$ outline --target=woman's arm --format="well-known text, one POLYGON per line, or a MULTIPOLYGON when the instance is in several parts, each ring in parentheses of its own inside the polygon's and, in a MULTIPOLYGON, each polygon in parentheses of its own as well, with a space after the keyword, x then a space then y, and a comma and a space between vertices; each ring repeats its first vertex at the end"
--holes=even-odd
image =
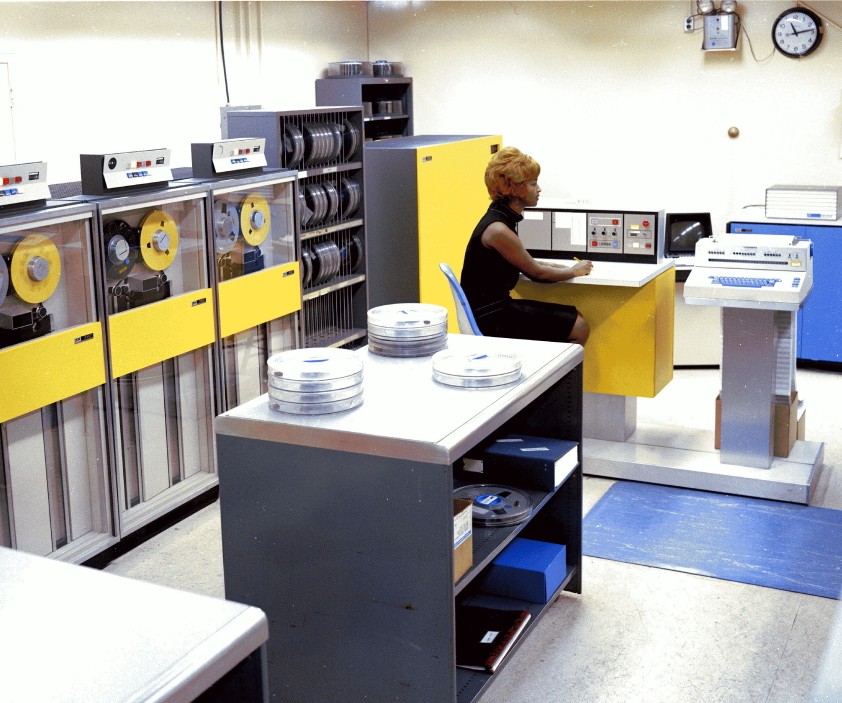
POLYGON ((541 262, 531 256, 518 236, 502 222, 494 222, 486 228, 482 235, 481 239, 484 246, 494 249, 507 261, 532 280, 539 282, 553 282, 564 281, 579 276, 588 275, 592 269, 592 263, 588 261, 580 261, 571 267, 558 264, 541 262))

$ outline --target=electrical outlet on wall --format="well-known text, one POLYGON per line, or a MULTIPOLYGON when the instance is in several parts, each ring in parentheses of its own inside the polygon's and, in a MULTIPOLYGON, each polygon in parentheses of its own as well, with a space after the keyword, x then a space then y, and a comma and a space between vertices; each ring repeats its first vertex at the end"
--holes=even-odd
POLYGON ((694 31, 695 27, 694 22, 694 16, 687 16, 684 20, 684 32, 690 32, 694 31))

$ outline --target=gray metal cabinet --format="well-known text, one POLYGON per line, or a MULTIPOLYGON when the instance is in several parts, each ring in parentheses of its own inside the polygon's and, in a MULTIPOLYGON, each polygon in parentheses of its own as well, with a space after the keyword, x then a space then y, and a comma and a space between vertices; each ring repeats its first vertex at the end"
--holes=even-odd
POLYGON ((581 593, 582 461, 572 474, 554 491, 530 491, 534 506, 530 519, 515 526, 474 529, 473 567, 454 585, 452 492, 459 484, 483 482, 461 470, 461 459, 488 438, 505 431, 581 441, 581 350, 580 346, 450 334, 448 348, 469 351, 506 351, 520 357, 524 369, 519 382, 495 388, 467 389, 440 385, 432 379, 430 358, 387 358, 360 349, 364 364, 364 404, 350 411, 328 415, 287 415, 270 410, 265 395, 216 418, 220 479, 220 499, 226 598, 263 608, 270 622, 268 661, 270 695, 285 701, 353 700, 438 702, 474 700, 494 675, 455 668, 455 604, 463 599, 530 608, 535 623, 547 606, 495 598, 481 593, 478 581, 496 555, 516 536, 565 544, 569 571, 560 589, 581 593))

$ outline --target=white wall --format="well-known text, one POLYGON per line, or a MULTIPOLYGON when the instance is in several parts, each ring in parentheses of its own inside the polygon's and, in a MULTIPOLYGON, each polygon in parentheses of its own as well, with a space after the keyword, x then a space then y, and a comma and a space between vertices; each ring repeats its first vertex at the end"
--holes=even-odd
MULTIPOLYGON (((598 206, 710 210, 719 229, 738 206, 762 202, 766 187, 776 184, 840 184, 842 30, 828 24, 822 46, 812 56, 797 62, 773 52, 770 34, 773 20, 793 0, 741 2, 738 8, 757 60, 743 35, 740 52, 701 52, 701 33, 685 34, 682 22, 695 4, 691 1, 567 2, 222 2, 230 104, 258 104, 275 109, 302 109, 314 105, 314 83, 330 62, 350 58, 400 60, 413 78, 416 134, 502 134, 506 143, 519 146, 542 162, 544 200, 577 201, 598 206), (732 125, 741 131, 735 140, 726 135, 732 125)), ((17 160, 47 160, 51 183, 78 179, 78 154, 164 146, 173 149, 173 165, 189 165, 189 143, 219 138, 219 107, 227 103, 218 49, 217 2, 0 3, 0 52, 11 61, 17 160)), ((842 3, 814 1, 809 4, 841 24, 842 3)))
MULTIPOLYGON (((414 83, 415 133, 502 134, 505 142, 533 155, 542 163, 542 198, 589 202, 597 206, 711 210, 715 228, 724 228, 729 213, 746 204, 762 203, 766 187, 776 184, 842 184, 840 97, 842 93, 842 30, 827 26, 822 46, 811 56, 799 61, 772 54, 771 25, 779 13, 796 3, 748 1, 737 6, 758 58, 756 62, 743 36, 738 53, 701 52, 702 32, 684 33, 684 17, 691 13, 691 2, 375 2, 369 11, 370 57, 404 61, 414 83), (738 126, 741 136, 729 139, 727 129, 738 126)), ((810 2, 812 6, 842 23, 842 2, 810 2)))
MULTIPOLYGON (((0 52, 11 64, 16 161, 47 161, 50 183, 79 180, 79 154, 170 147, 175 167, 190 165, 190 143, 220 139, 220 109, 227 101, 218 45, 218 5, 214 2, 43 2, 0 2, 0 52)), ((275 109, 304 109, 315 104, 314 81, 329 62, 349 56, 362 56, 366 48, 366 8, 363 2, 223 2, 222 9, 230 104, 258 104, 275 109)))

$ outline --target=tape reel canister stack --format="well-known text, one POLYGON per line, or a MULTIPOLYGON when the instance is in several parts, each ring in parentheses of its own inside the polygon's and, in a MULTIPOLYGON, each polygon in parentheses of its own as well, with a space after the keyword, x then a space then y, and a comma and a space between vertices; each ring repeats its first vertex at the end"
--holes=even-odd
POLYGON ((432 366, 434 380, 445 385, 463 388, 486 388, 512 384, 521 378, 521 360, 514 354, 491 352, 456 352, 449 350, 443 350, 433 355, 432 366))
POLYGON ((384 305, 370 309, 367 316, 368 347, 370 352, 383 356, 396 357, 419 357, 434 354, 447 346, 447 309, 441 306, 418 303, 384 305))
POLYGON ((363 363, 361 357, 350 350, 335 348, 310 348, 281 352, 270 357, 267 362, 269 407, 273 410, 290 414, 309 415, 334 413, 358 407, 363 401, 363 363))

